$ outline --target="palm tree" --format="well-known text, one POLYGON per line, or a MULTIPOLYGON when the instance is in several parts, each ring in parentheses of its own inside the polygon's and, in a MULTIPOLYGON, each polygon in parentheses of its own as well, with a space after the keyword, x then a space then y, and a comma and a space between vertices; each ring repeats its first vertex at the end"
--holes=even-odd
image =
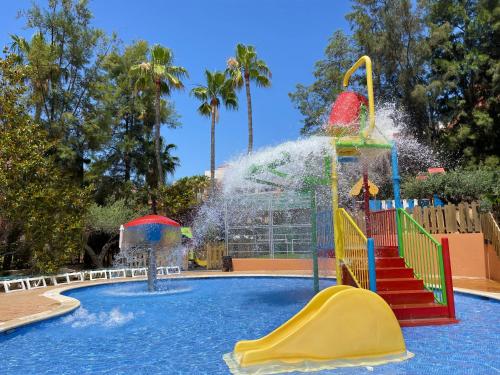
POLYGON ((203 116, 211 117, 211 156, 210 163, 211 185, 211 191, 213 194, 215 187, 215 125, 219 118, 219 107, 222 102, 227 109, 238 109, 238 104, 237 97, 234 88, 233 82, 227 78, 224 72, 218 71, 211 72, 207 70, 205 71, 206 81, 206 85, 199 85, 191 90, 191 94, 196 98, 202 102, 197 111, 203 116))
POLYGON ((254 46, 248 45, 247 46, 240 43, 236 48, 236 52, 235 56, 228 59, 227 64, 227 71, 236 87, 241 88, 245 84, 247 103, 248 127, 248 153, 251 153, 253 148, 253 135, 252 112, 252 108, 250 88, 250 83, 251 81, 255 82, 258 87, 270 87, 272 74, 266 63, 262 60, 258 59, 256 51, 254 46))
POLYGON ((161 113, 160 115, 161 105, 161 95, 169 96, 173 89, 180 89, 184 87, 181 79, 188 76, 187 70, 184 67, 172 65, 173 61, 173 55, 172 50, 157 44, 150 49, 150 60, 130 67, 132 72, 137 74, 136 87, 144 90, 150 88, 152 84, 154 85, 155 99, 155 150, 156 166, 158 174, 158 187, 162 187, 164 183, 164 177, 161 156, 160 129, 161 113))

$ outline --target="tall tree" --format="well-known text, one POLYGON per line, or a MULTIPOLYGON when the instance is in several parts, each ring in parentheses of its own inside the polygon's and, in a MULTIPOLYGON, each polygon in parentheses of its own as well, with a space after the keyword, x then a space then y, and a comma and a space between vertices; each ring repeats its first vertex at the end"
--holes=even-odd
POLYGON ((9 269, 11 260, 15 260, 20 249, 28 249, 28 264, 20 264, 39 271, 54 272, 81 249, 83 219, 87 195, 86 191, 77 186, 62 173, 53 155, 54 142, 49 142, 47 132, 38 124, 34 123, 30 117, 24 104, 25 89, 23 81, 28 73, 26 68, 15 65, 16 56, 9 55, 4 59, 0 58, 0 144, 0 221, 3 227, 0 233, 0 253, 4 258, 3 267, 9 269))
POLYGON ((184 67, 172 65, 174 58, 171 50, 157 44, 151 48, 149 60, 133 66, 130 71, 139 73, 136 83, 137 87, 143 90, 150 88, 152 84, 154 85, 155 99, 155 145, 156 159, 158 178, 158 187, 161 188, 164 183, 163 167, 161 161, 160 129, 161 125, 161 96, 169 96, 172 90, 183 88, 182 78, 187 76, 187 71, 184 67))
POLYGON ((111 43, 101 30, 94 28, 90 25, 92 17, 86 0, 50 0, 46 8, 42 8, 35 4, 28 10, 22 13, 27 21, 27 27, 37 32, 30 42, 13 35, 13 45, 22 55, 21 61, 28 65, 27 78, 30 83, 29 102, 34 106, 35 118, 47 131, 51 139, 58 142, 57 158, 68 174, 75 178, 76 182, 83 184, 84 165, 88 163, 88 153, 100 147, 103 133, 107 132, 108 124, 102 117, 100 104, 102 97, 107 91, 101 69, 101 63, 108 50, 111 43))
POLYGON ((269 68, 265 62, 258 58, 255 47, 250 45, 237 44, 235 56, 228 59, 227 64, 227 70, 236 87, 240 88, 245 85, 247 104, 248 128, 248 153, 251 153, 253 149, 253 134, 252 111, 252 104, 250 88, 250 82, 254 82, 259 87, 270 87, 272 74, 269 68))
POLYGON ((434 125, 429 117, 429 99, 425 89, 426 81, 426 65, 429 55, 429 48, 426 42, 425 27, 422 2, 416 2, 409 0, 354 0, 352 11, 346 17, 350 24, 353 33, 352 37, 358 56, 367 55, 371 57, 373 64, 375 95, 379 102, 394 102, 403 112, 402 122, 406 123, 411 133, 421 138, 425 137, 429 141, 436 135, 434 125))
POLYGON ((225 73, 220 71, 215 71, 211 72, 206 69, 205 74, 206 84, 197 86, 191 90, 191 94, 202 103, 198 108, 198 112, 203 116, 211 117, 211 149, 210 164, 211 194, 215 189, 215 125, 219 118, 219 110, 221 103, 228 109, 238 109, 238 102, 233 81, 227 78, 225 73))
POLYGON ((458 154, 463 155, 466 163, 475 164, 482 162, 494 166, 500 165, 500 131, 498 131, 500 106, 500 50, 498 45, 500 38, 500 5, 499 1, 477 0, 460 0, 446 1, 428 1, 428 10, 427 21, 430 32, 429 41, 432 52, 430 64, 430 81, 427 89, 432 95, 436 120, 441 124, 444 145, 458 154))
POLYGON ((197 210, 202 203, 203 193, 209 186, 209 179, 205 176, 193 176, 181 178, 170 185, 167 185, 161 193, 160 200, 162 208, 167 216, 181 223, 186 226, 190 226, 195 216, 197 210))
POLYGON ((315 63, 314 76, 315 80, 312 85, 306 86, 299 84, 296 87, 296 91, 289 94, 290 99, 303 116, 303 126, 301 130, 301 134, 311 134, 320 131, 326 122, 326 117, 331 105, 337 96, 342 90, 342 79, 344 74, 354 62, 356 57, 350 39, 341 31, 336 31, 330 38, 327 46, 325 50, 325 58, 315 63))
MULTIPOLYGON (((103 63, 103 68, 111 85, 110 93, 106 97, 106 111, 110 126, 109 133, 103 148, 92 155, 92 163, 87 174, 87 180, 96 186, 96 201, 102 205, 113 195, 115 199, 123 197, 133 198, 134 192, 145 190, 149 192, 149 200, 154 204, 153 195, 154 191, 158 186, 158 178, 154 139, 155 113, 155 99, 154 85, 143 89, 137 95, 135 86, 136 76, 131 71, 131 67, 138 64, 147 59, 149 47, 146 41, 138 41, 121 51, 117 49, 110 53, 103 63)), ((179 125, 178 116, 171 101, 160 99, 160 122, 170 127, 175 127, 179 125)), ((161 154, 163 174, 172 173, 178 163, 177 159, 170 154, 174 145, 169 145, 169 149, 161 154)), ((160 137, 160 144, 164 143, 160 137)))

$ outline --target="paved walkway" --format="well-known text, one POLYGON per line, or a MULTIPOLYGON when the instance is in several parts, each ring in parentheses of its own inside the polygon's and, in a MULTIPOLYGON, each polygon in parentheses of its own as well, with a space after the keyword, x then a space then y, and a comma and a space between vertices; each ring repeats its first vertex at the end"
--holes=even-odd
MULTIPOLYGON (((46 317, 61 310, 62 302, 43 295, 54 289, 67 288, 60 285, 37 289, 6 294, 0 292, 0 326, 7 325, 9 321, 29 320, 29 316, 35 315, 46 317)), ((457 291, 470 292, 476 292, 477 294, 493 298, 500 300, 500 283, 491 280, 469 279, 454 279, 454 286, 457 291)), ((226 277, 244 275, 284 275, 311 276, 301 271, 284 271, 262 272, 239 272, 225 273, 217 271, 190 271, 182 273, 182 277, 199 277, 222 276, 226 277)), ((71 284, 69 288, 99 284, 134 281, 134 279, 127 278, 104 281, 88 281, 81 283, 71 284)))

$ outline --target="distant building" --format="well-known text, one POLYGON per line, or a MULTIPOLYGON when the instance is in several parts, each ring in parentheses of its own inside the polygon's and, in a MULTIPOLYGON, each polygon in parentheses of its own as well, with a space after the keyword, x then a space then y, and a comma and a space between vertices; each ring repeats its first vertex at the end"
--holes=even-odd
MULTIPOLYGON (((228 167, 228 165, 227 164, 223 164, 215 169, 215 178, 216 182, 220 182, 223 178, 226 170, 228 167)), ((211 175, 210 170, 208 170, 204 172, 204 175, 209 178, 210 178, 211 175)))

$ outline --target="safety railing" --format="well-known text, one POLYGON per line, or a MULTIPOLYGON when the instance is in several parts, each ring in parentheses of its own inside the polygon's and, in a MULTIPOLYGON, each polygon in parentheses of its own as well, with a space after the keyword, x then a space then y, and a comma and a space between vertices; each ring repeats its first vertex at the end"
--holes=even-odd
POLYGON ((396 217, 396 209, 387 209, 389 210, 374 211, 370 212, 371 235, 375 242, 375 246, 380 247, 394 247, 398 246, 397 232, 396 217))
POLYGON ((335 230, 339 230, 338 241, 336 245, 337 256, 340 256, 341 261, 358 287, 371 290, 376 291, 374 251, 373 240, 367 238, 346 211, 347 210, 341 208, 336 211, 336 226, 335 230))
POLYGON ((436 302, 443 305, 447 305, 447 289, 443 259, 443 252, 442 245, 437 241, 403 209, 397 209, 397 220, 398 228, 399 250, 400 254, 404 259, 407 266, 413 269, 415 277, 423 281, 425 288, 433 293, 436 302))

